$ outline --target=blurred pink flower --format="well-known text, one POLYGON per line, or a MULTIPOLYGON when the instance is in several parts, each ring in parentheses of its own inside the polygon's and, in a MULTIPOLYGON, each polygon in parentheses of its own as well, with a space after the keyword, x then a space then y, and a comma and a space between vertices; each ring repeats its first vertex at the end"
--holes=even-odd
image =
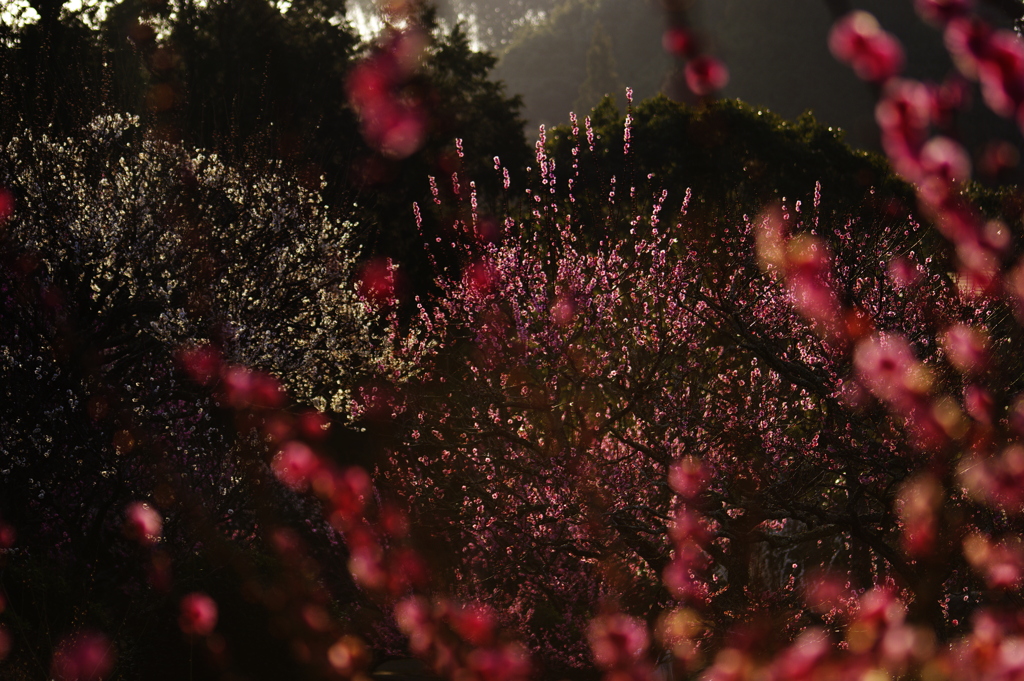
POLYGON ((591 621, 588 633, 595 664, 605 669, 628 667, 638 662, 646 652, 649 644, 649 639, 646 625, 641 621, 626 614, 615 614, 599 616, 591 621))
POLYGON ((434 636, 435 626, 429 605, 423 597, 416 596, 405 599, 397 603, 394 609, 394 616, 399 628, 409 639, 410 650, 417 654, 424 654, 428 649, 434 636))
POLYGON ((965 390, 965 404, 968 414, 978 422, 987 425, 992 425, 992 412, 994 401, 991 393, 987 390, 977 385, 971 384, 965 390))
POLYGON ((785 650, 777 657, 772 665, 774 672, 771 678, 780 679, 801 679, 812 678, 812 673, 820 661, 827 657, 832 647, 827 633, 822 629, 815 627, 809 627, 800 634, 790 647, 785 650))
POLYGON ((161 536, 163 521, 162 516, 148 504, 143 502, 132 502, 125 510, 126 519, 124 529, 126 536, 144 545, 154 544, 161 536))
POLYGON ((919 192, 920 196, 933 205, 938 205, 947 199, 962 182, 971 179, 971 162, 966 150, 958 143, 948 137, 937 136, 932 138, 922 147, 920 155, 920 170, 921 174, 919 192))
POLYGON ((490 645, 494 637, 496 626, 495 616, 491 609, 483 605, 467 605, 454 610, 451 617, 453 629, 466 641, 475 646, 481 646, 490 645))
POLYGON ((395 301, 398 288, 398 275, 397 268, 389 258, 378 257, 367 261, 363 266, 359 276, 358 289, 361 296, 375 305, 382 306, 390 305, 395 301))
POLYGON ((672 464, 669 469, 668 480, 670 487, 678 494, 685 499, 692 499, 700 494, 703 490, 703 486, 707 479, 707 473, 700 460, 689 455, 672 464))
POLYGON ((901 335, 881 333, 867 338, 858 343, 854 352, 854 365, 860 380, 876 397, 889 402, 900 402, 910 395, 926 393, 930 386, 930 374, 916 359, 907 341, 901 335))
POLYGON ((689 60, 685 67, 685 78, 687 85, 693 93, 699 96, 707 96, 725 87, 729 80, 729 72, 725 65, 719 60, 710 56, 702 55, 689 60))
POLYGON ((667 52, 674 55, 688 57, 693 56, 693 51, 695 47, 695 41, 691 33, 684 28, 674 27, 666 30, 663 34, 662 41, 663 49, 667 52))
POLYGON ((920 280, 922 273, 919 267, 912 261, 904 257, 895 257, 889 263, 887 273, 894 286, 898 289, 907 287, 912 285, 920 280))
POLYGON ((347 83, 349 100, 359 116, 365 140, 383 155, 398 159, 406 158, 416 152, 425 141, 427 128, 427 115, 419 100, 404 90, 418 67, 429 39, 420 29, 411 28, 403 31, 393 31, 381 47, 354 68, 347 83))
POLYGON ((221 368, 221 361, 219 353, 212 345, 200 345, 181 349, 178 354, 178 359, 193 380, 202 385, 210 385, 219 375, 221 368))
POLYGON ((290 441, 285 444, 274 458, 271 464, 273 471, 278 479, 293 490, 299 491, 304 489, 308 486, 311 476, 320 468, 320 461, 316 454, 304 443, 297 441, 290 441))
POLYGON ((949 362, 961 373, 970 374, 983 369, 988 360, 988 340, 986 334, 977 329, 965 324, 957 324, 947 329, 940 337, 940 341, 949 362))
POLYGON ((215 629, 218 617, 218 609, 214 600, 204 593, 194 592, 184 597, 180 603, 179 626, 184 633, 191 635, 206 636, 212 633, 215 629))
POLYGON ((15 528, 11 525, 0 520, 0 548, 9 548, 13 546, 16 540, 17 534, 15 528))
POLYGON ((866 12, 857 10, 841 17, 833 26, 829 36, 829 46, 834 56, 839 60, 850 65, 861 79, 873 82, 883 82, 896 75, 903 69, 904 55, 900 43, 890 34, 882 30, 874 16, 866 12))
POLYGON ((57 681, 96 681, 107 676, 113 669, 115 656, 112 644, 103 634, 95 632, 80 632, 63 640, 56 648, 51 665, 51 673, 57 681))
POLYGON ((915 0, 914 4, 919 15, 927 21, 935 25, 944 26, 954 19, 966 15, 972 8, 974 4, 972 0, 915 0))
POLYGON ((982 59, 977 62, 977 76, 982 88, 982 94, 986 104, 995 112, 1006 117, 1013 117, 1019 115, 1019 109, 1024 100, 1024 41, 1016 34, 1011 31, 1000 30, 995 32, 988 42, 988 48, 982 59))
POLYGON ((992 31, 991 27, 979 19, 971 17, 955 18, 950 21, 944 34, 945 45, 960 72, 965 76, 972 79, 977 79, 980 62, 987 56, 988 44, 992 31))
POLYGON ((321 440, 325 439, 330 431, 331 422, 329 418, 321 412, 316 410, 309 410, 299 415, 298 420, 299 429, 303 437, 309 440, 321 440))

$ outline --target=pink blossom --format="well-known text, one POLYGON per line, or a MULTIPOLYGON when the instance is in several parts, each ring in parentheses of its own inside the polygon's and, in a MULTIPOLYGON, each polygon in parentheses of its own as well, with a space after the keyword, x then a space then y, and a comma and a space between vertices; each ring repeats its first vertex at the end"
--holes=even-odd
POLYGON ((279 380, 268 374, 260 372, 256 372, 253 376, 253 380, 251 390, 251 397, 253 406, 269 409, 276 409, 283 405, 285 397, 285 391, 279 380))
POLYGON ((973 8, 973 0, 915 0, 915 7, 919 15, 928 22, 940 26, 944 26, 952 20, 966 15, 973 8))
POLYGON ((342 637, 327 649, 328 661, 335 672, 345 677, 349 678, 354 676, 366 667, 370 660, 370 655, 364 642, 356 636, 347 635, 342 637))
POLYGON ((248 403, 250 398, 252 385, 252 372, 243 367, 233 366, 225 369, 223 373, 223 377, 226 394, 228 400, 232 405, 240 407, 248 403))
POLYGON ((845 603, 849 598, 849 585, 845 583, 846 577, 824 571, 814 571, 805 577, 804 586, 804 598, 811 609, 820 614, 824 614, 834 610, 838 611, 844 607, 845 603))
POLYGON ((522 646, 515 644, 506 644, 499 647, 478 648, 469 653, 467 660, 467 666, 476 676, 484 681, 510 681, 527 678, 530 671, 529 658, 522 646))
POLYGON ((976 478, 982 485, 980 490, 983 497, 993 506, 1011 514, 1020 514, 1024 508, 1024 446, 1013 444, 1002 451, 998 456, 988 460, 982 467, 982 474, 976 478))
POLYGON ((275 413, 265 419, 262 430, 269 441, 278 444, 290 439, 295 436, 293 420, 286 414, 275 413))
POLYGON ((154 544, 161 536, 163 520, 160 514, 149 504, 142 502, 133 502, 127 506, 125 512, 126 520, 124 530, 127 536, 144 545, 154 544))
POLYGON ((227 401, 237 408, 275 408, 281 406, 284 400, 284 391, 278 380, 267 374, 256 372, 241 366, 230 366, 223 369, 223 379, 227 401))
POLYGON ((741 681, 752 677, 754 670, 754 665, 747 653, 734 647, 725 647, 718 652, 712 665, 705 670, 699 677, 700 681, 741 681))
POLYGON ((904 619, 907 611, 905 604, 897 598, 892 589, 882 586, 877 586, 863 594, 860 599, 856 619, 863 622, 895 624, 901 623, 904 619))
POLYGON ((922 652, 927 651, 927 639, 922 637, 916 628, 905 624, 898 624, 888 628, 882 638, 880 649, 882 659, 884 664, 891 669, 902 670, 916 658, 921 656, 922 652))
POLYGON ((1 227, 14 212, 15 202, 13 194, 6 189, 0 188, 0 225, 1 227))
POLYGON ((114 648, 106 636, 97 632, 80 632, 65 639, 58 644, 52 660, 51 673, 57 681, 97 681, 107 676, 113 669, 115 658, 114 648))
POLYGON ((912 285, 921 279, 922 273, 919 267, 909 259, 904 257, 896 257, 890 260, 887 270, 889 278, 897 289, 904 288, 912 285))
POLYGON ((628 667, 638 662, 646 652, 649 644, 649 639, 646 625, 641 621, 627 615, 617 613, 615 614, 599 616, 592 620, 588 631, 588 635, 595 663, 600 667, 607 669, 628 667))
POLYGON ((1008 425, 1018 437, 1024 436, 1024 395, 1017 395, 1014 399, 1010 407, 1007 415, 1008 425))
POLYGON ((881 399, 892 402, 900 402, 909 395, 926 393, 930 389, 931 375, 915 358, 909 345, 901 335, 881 333, 859 341, 854 352, 854 365, 861 382, 873 393, 881 399))
POLYGON ((299 415, 298 420, 298 426, 302 436, 308 440, 315 441, 321 441, 326 439, 330 432, 331 420, 323 413, 316 410, 308 410, 299 415))
POLYGON ((694 609, 680 607, 662 613, 657 624, 656 635, 658 642, 667 649, 671 650, 676 659, 684 663, 689 667, 698 661, 699 652, 696 641, 703 632, 705 626, 699 614, 694 609))
POLYGON ((973 568, 984 574, 986 580, 991 587, 1014 590, 1020 586, 1024 575, 1024 545, 1019 537, 1012 536, 996 542, 978 532, 965 538, 963 542, 963 554, 973 568))
POLYGON ((493 611, 484 605, 467 605, 457 609, 452 613, 451 620, 452 626, 456 633, 469 643, 475 646, 481 646, 490 645, 495 633, 496 620, 493 611))
POLYGON ((394 616, 399 628, 409 639, 410 650, 417 654, 424 654, 428 649, 434 637, 435 627, 429 604, 422 597, 413 596, 398 602, 394 609, 394 616))
POLYGON ((828 286, 822 273, 805 268, 799 268, 788 278, 787 283, 792 294, 796 310, 808 319, 817 323, 815 328, 823 337, 839 340, 845 333, 844 325, 840 323, 841 306, 832 289, 828 286))
POLYGON ((349 100, 359 115, 363 134, 368 143, 383 154, 398 159, 406 158, 418 150, 425 140, 427 124, 426 114, 419 100, 405 92, 408 83, 418 67, 428 40, 418 28, 411 28, 404 31, 393 31, 380 49, 365 59, 354 68, 347 83, 349 100))
POLYGON ((991 27, 979 19, 972 17, 952 19, 948 25, 944 34, 945 44, 957 67, 964 76, 973 79, 978 78, 979 64, 988 56, 988 46, 992 31, 991 27))
POLYGON ((719 60, 710 56, 702 55, 689 60, 685 67, 684 72, 687 85, 692 92, 699 96, 707 96, 725 87, 729 80, 729 72, 725 65, 719 60))
POLYGON ((971 384, 965 388, 965 395, 964 399, 967 412, 974 419, 980 423, 986 425, 992 425, 992 412, 994 401, 990 392, 980 386, 971 384))
POLYGON ((702 592, 702 586, 694 574, 693 551, 679 551, 674 559, 663 569, 662 580, 665 586, 674 597, 681 601, 693 600, 702 592))
POLYGON ((425 115, 417 109, 398 110, 389 116, 381 118, 378 146, 380 150, 384 155, 399 159, 406 158, 414 153, 423 145, 426 135, 427 123, 425 115))
POLYGON ((13 546, 16 540, 17 532, 13 526, 0 520, 0 548, 9 548, 13 546))
POLYGON ((408 536, 410 529, 410 524, 408 516, 402 509, 392 504, 385 504, 380 512, 380 523, 383 530, 386 534, 392 537, 401 539, 408 536))
POLYGON ((211 345, 201 345, 181 349, 178 355, 179 360, 191 378, 201 385, 211 385, 221 372, 221 361, 219 352, 211 345))
POLYGON ((977 63, 977 76, 982 88, 982 95, 987 105, 997 114, 1007 117, 1015 117, 1024 99, 1024 43, 1019 36, 1010 31, 1001 30, 994 33, 989 40, 987 54, 977 63))
POLYGON ((685 29, 680 27, 674 27, 668 29, 663 33, 662 40, 663 49, 667 52, 674 55, 687 57, 691 57, 695 48, 695 41, 691 33, 685 29))
POLYGON ((789 238, 789 227, 779 206, 773 205, 763 211, 756 221, 755 241, 757 258, 762 270, 774 276, 784 275, 788 268, 787 246, 789 238))
POLYGON ((940 341, 945 352, 948 360, 957 370, 965 374, 972 374, 983 369, 988 360, 988 341, 987 334, 976 328, 966 324, 956 324, 947 329, 941 336, 940 341))
POLYGON ((463 282, 467 289, 474 292, 478 295, 488 294, 497 283, 498 279, 498 274, 493 265, 486 258, 480 258, 468 266, 465 271, 463 277, 463 282))
POLYGON ((834 56, 839 60, 850 65, 861 79, 875 82, 883 82, 896 75, 902 70, 904 59, 903 50, 896 38, 882 29, 873 15, 859 10, 850 13, 836 21, 829 35, 829 46, 834 56))
POLYGON ((552 318, 555 323, 560 326, 564 326, 570 323, 575 316, 576 306, 572 299, 566 296, 559 296, 552 302, 551 312, 552 318))
POLYGON ((972 234, 958 243, 956 251, 959 263, 958 272, 959 278, 958 285, 965 296, 976 298, 983 296, 994 295, 998 289, 1000 264, 998 254, 972 234))
POLYGON ((387 585, 387 574, 382 560, 383 558, 379 548, 371 546, 363 546, 361 547, 352 547, 348 564, 348 568, 354 580, 362 587, 371 590, 381 590, 387 585))
POLYGON ((971 98, 970 84, 960 74, 953 74, 939 85, 927 86, 932 100, 932 118, 937 126, 942 129, 952 129, 955 125, 955 120, 958 113, 969 106, 971 98))
POLYGON ((1004 639, 999 646, 998 664, 996 670, 997 678, 1004 678, 1008 679, 1019 678, 1024 674, 1024 639, 1018 636, 1004 639))
POLYGON ((994 253, 1005 254, 1009 252, 1012 239, 1011 232, 1006 223, 999 219, 993 219, 985 222, 979 235, 979 242, 988 250, 994 253))
POLYGON ((929 554, 933 551, 937 537, 937 521, 936 514, 943 501, 943 491, 941 486, 933 476, 921 475, 903 485, 900 491, 897 506, 903 525, 902 543, 905 552, 912 556, 920 556, 929 554))
POLYGON ((363 298, 378 306, 387 306, 396 301, 399 281, 397 268, 389 258, 378 257, 367 261, 363 266, 359 276, 358 291, 363 298))
POLYGON ((182 631, 189 635, 206 636, 212 633, 215 629, 218 617, 218 609, 215 601, 205 593, 194 592, 181 599, 180 606, 179 625, 182 631))
POLYGON ((401 548, 391 552, 388 562, 387 589, 392 596, 397 596, 407 594, 410 588, 422 588, 430 584, 429 572, 426 564, 416 551, 410 548, 401 548))
POLYGON ((921 149, 927 140, 934 110, 934 97, 928 87, 917 81, 893 78, 887 83, 884 93, 876 107, 875 118, 882 134, 883 147, 899 173, 913 181, 920 176, 920 157, 921 149))
POLYGON ((936 136, 929 140, 921 149, 920 162, 922 176, 919 191, 923 198, 933 204, 938 204, 945 200, 956 187, 963 182, 970 179, 971 171, 970 157, 961 145, 949 138, 941 136, 936 136))
POLYGON ((810 627, 802 632, 788 649, 776 658, 773 664, 774 672, 772 678, 783 679, 793 679, 810 678, 810 674, 818 664, 827 656, 831 649, 828 634, 824 631, 815 627, 810 627))
POLYGON ((319 457, 304 443, 297 441, 290 441, 285 444, 274 458, 272 462, 272 468, 277 478, 286 485, 294 490, 299 491, 305 489, 308 485, 312 476, 320 467, 319 457))
POLYGON ((875 110, 875 119, 880 129, 883 147, 898 173, 912 181, 920 176, 920 157, 921 149, 927 140, 933 113, 932 101, 927 87, 919 82, 900 79, 891 79, 884 95, 879 101, 875 110))
POLYGON ((364 469, 357 467, 349 467, 335 477, 335 489, 331 498, 331 502, 336 511, 348 520, 361 513, 372 493, 372 481, 364 469))
POLYGON ((686 457, 672 464, 669 469, 668 481, 671 488, 684 499, 693 499, 703 491, 703 487, 707 479, 707 474, 700 460, 694 457, 686 457))

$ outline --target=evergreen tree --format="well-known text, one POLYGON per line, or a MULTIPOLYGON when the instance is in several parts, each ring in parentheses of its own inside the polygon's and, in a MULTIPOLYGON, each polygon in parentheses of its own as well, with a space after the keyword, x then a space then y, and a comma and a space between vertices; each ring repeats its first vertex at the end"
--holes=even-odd
POLYGON ((611 37, 599 19, 594 25, 593 36, 586 55, 586 78, 580 85, 573 109, 578 112, 589 112, 607 95, 614 95, 624 91, 625 87, 618 74, 614 46, 611 37))

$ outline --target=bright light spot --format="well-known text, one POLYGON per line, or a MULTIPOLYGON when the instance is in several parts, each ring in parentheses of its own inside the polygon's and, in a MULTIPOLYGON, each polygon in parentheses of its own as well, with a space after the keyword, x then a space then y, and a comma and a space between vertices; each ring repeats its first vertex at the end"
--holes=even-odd
POLYGON ((95 30, 99 29, 106 18, 108 11, 113 4, 110 2, 96 2, 93 0, 68 0, 63 7, 63 13, 78 14, 82 20, 90 29, 95 30))
POLYGON ((16 29, 34 23, 40 19, 39 15, 30 5, 26 0, 2 0, 0 3, 0 22, 9 27, 16 29))
POLYGON ((371 6, 365 6, 359 2, 349 3, 346 13, 346 17, 362 41, 370 41, 377 37, 385 25, 375 7, 371 6))

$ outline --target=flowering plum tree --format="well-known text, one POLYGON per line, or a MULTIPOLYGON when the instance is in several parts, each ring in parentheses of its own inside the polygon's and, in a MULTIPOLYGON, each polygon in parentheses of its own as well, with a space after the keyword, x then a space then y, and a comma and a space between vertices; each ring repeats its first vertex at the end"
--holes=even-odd
MULTIPOLYGON (((721 223, 737 223, 785 197, 811 204, 816 182, 826 188, 818 210, 822 218, 855 216, 864 221, 890 220, 897 215, 906 215, 915 204, 912 189, 895 175, 883 157, 849 148, 839 130, 827 128, 808 113, 792 121, 736 100, 718 100, 696 108, 659 96, 633 105, 626 114, 605 103, 590 113, 590 126, 580 119, 576 127, 589 128, 585 145, 569 124, 549 131, 549 154, 563 174, 571 168, 576 213, 581 221, 602 222, 611 211, 639 210, 651 195, 668 190, 662 220, 673 221, 688 188, 693 197, 688 207, 690 230, 698 230, 721 223), (614 206, 607 199, 612 176, 617 180, 619 200, 614 206), (622 151, 629 113, 629 154, 622 151), (637 205, 631 206, 624 195, 627 189, 637 205)), ((568 181, 556 188, 567 201, 568 181)), ((613 222, 629 224, 628 211, 613 222)))
MULTIPOLYGON (((406 437, 381 473, 444 553, 458 558, 445 572, 455 593, 496 606, 551 664, 586 665, 588 620, 610 601, 649 619, 671 599, 698 601, 719 634, 760 608, 766 598, 791 610, 791 626, 806 625, 796 581, 825 561, 863 587, 891 577, 918 596, 919 616, 945 629, 939 602, 941 588, 963 564, 952 559, 936 585, 929 582, 901 552, 895 500, 929 434, 895 427, 849 380, 852 344, 876 328, 909 334, 928 365, 942 365, 938 333, 956 323, 989 323, 994 311, 963 304, 953 281, 916 252, 923 229, 909 217, 869 230, 856 219, 820 221, 817 204, 782 206, 711 235, 691 228, 685 214, 675 226, 659 222, 662 205, 655 196, 651 212, 585 236, 570 203, 538 202, 521 222, 509 219, 496 242, 467 244, 464 268, 441 274, 442 295, 407 334, 395 327, 395 352, 411 370, 393 386, 396 419, 406 437), (671 554, 673 538, 688 532, 705 538, 699 555, 671 554), (913 276, 901 280, 885 264, 898 256, 913 276), (680 494, 703 513, 702 522, 678 509, 680 494), (782 230, 800 235, 783 244, 768 239, 782 230), (779 256, 786 259, 786 277, 776 277, 779 256), (834 258, 827 257, 825 240, 834 245, 834 258), (756 250, 769 271, 759 269, 756 250)), ((917 363, 908 347, 893 372, 909 372, 917 363)), ((557 182, 544 156, 538 159, 544 184, 557 182)), ((858 356, 868 376, 885 360, 858 356)), ((474 235, 476 226, 470 216, 455 227, 474 235)))
MULTIPOLYGON (((351 284, 357 260, 351 241, 353 223, 330 220, 316 192, 272 169, 256 174, 230 168, 215 158, 144 138, 132 120, 101 116, 79 140, 53 140, 28 133, 7 143, 0 166, 4 205, 0 238, 0 315, 2 323, 0 470, 0 516, 5 528, 16 528, 17 540, 2 583, 15 633, 30 644, 8 663, 16 669, 50 653, 33 647, 58 638, 75 623, 116 633, 108 619, 135 598, 135 617, 154 616, 168 592, 199 578, 214 553, 232 545, 244 552, 262 551, 257 528, 277 518, 309 518, 306 502, 269 484, 264 443, 252 428, 269 419, 278 438, 293 429, 321 441, 329 421, 302 409, 341 407, 350 378, 371 354, 365 309, 351 284), (300 404, 286 399, 285 386, 300 404)), ((135 655, 162 657, 145 645, 135 646, 135 655)), ((131 646, 120 645, 129 670, 131 646)))

